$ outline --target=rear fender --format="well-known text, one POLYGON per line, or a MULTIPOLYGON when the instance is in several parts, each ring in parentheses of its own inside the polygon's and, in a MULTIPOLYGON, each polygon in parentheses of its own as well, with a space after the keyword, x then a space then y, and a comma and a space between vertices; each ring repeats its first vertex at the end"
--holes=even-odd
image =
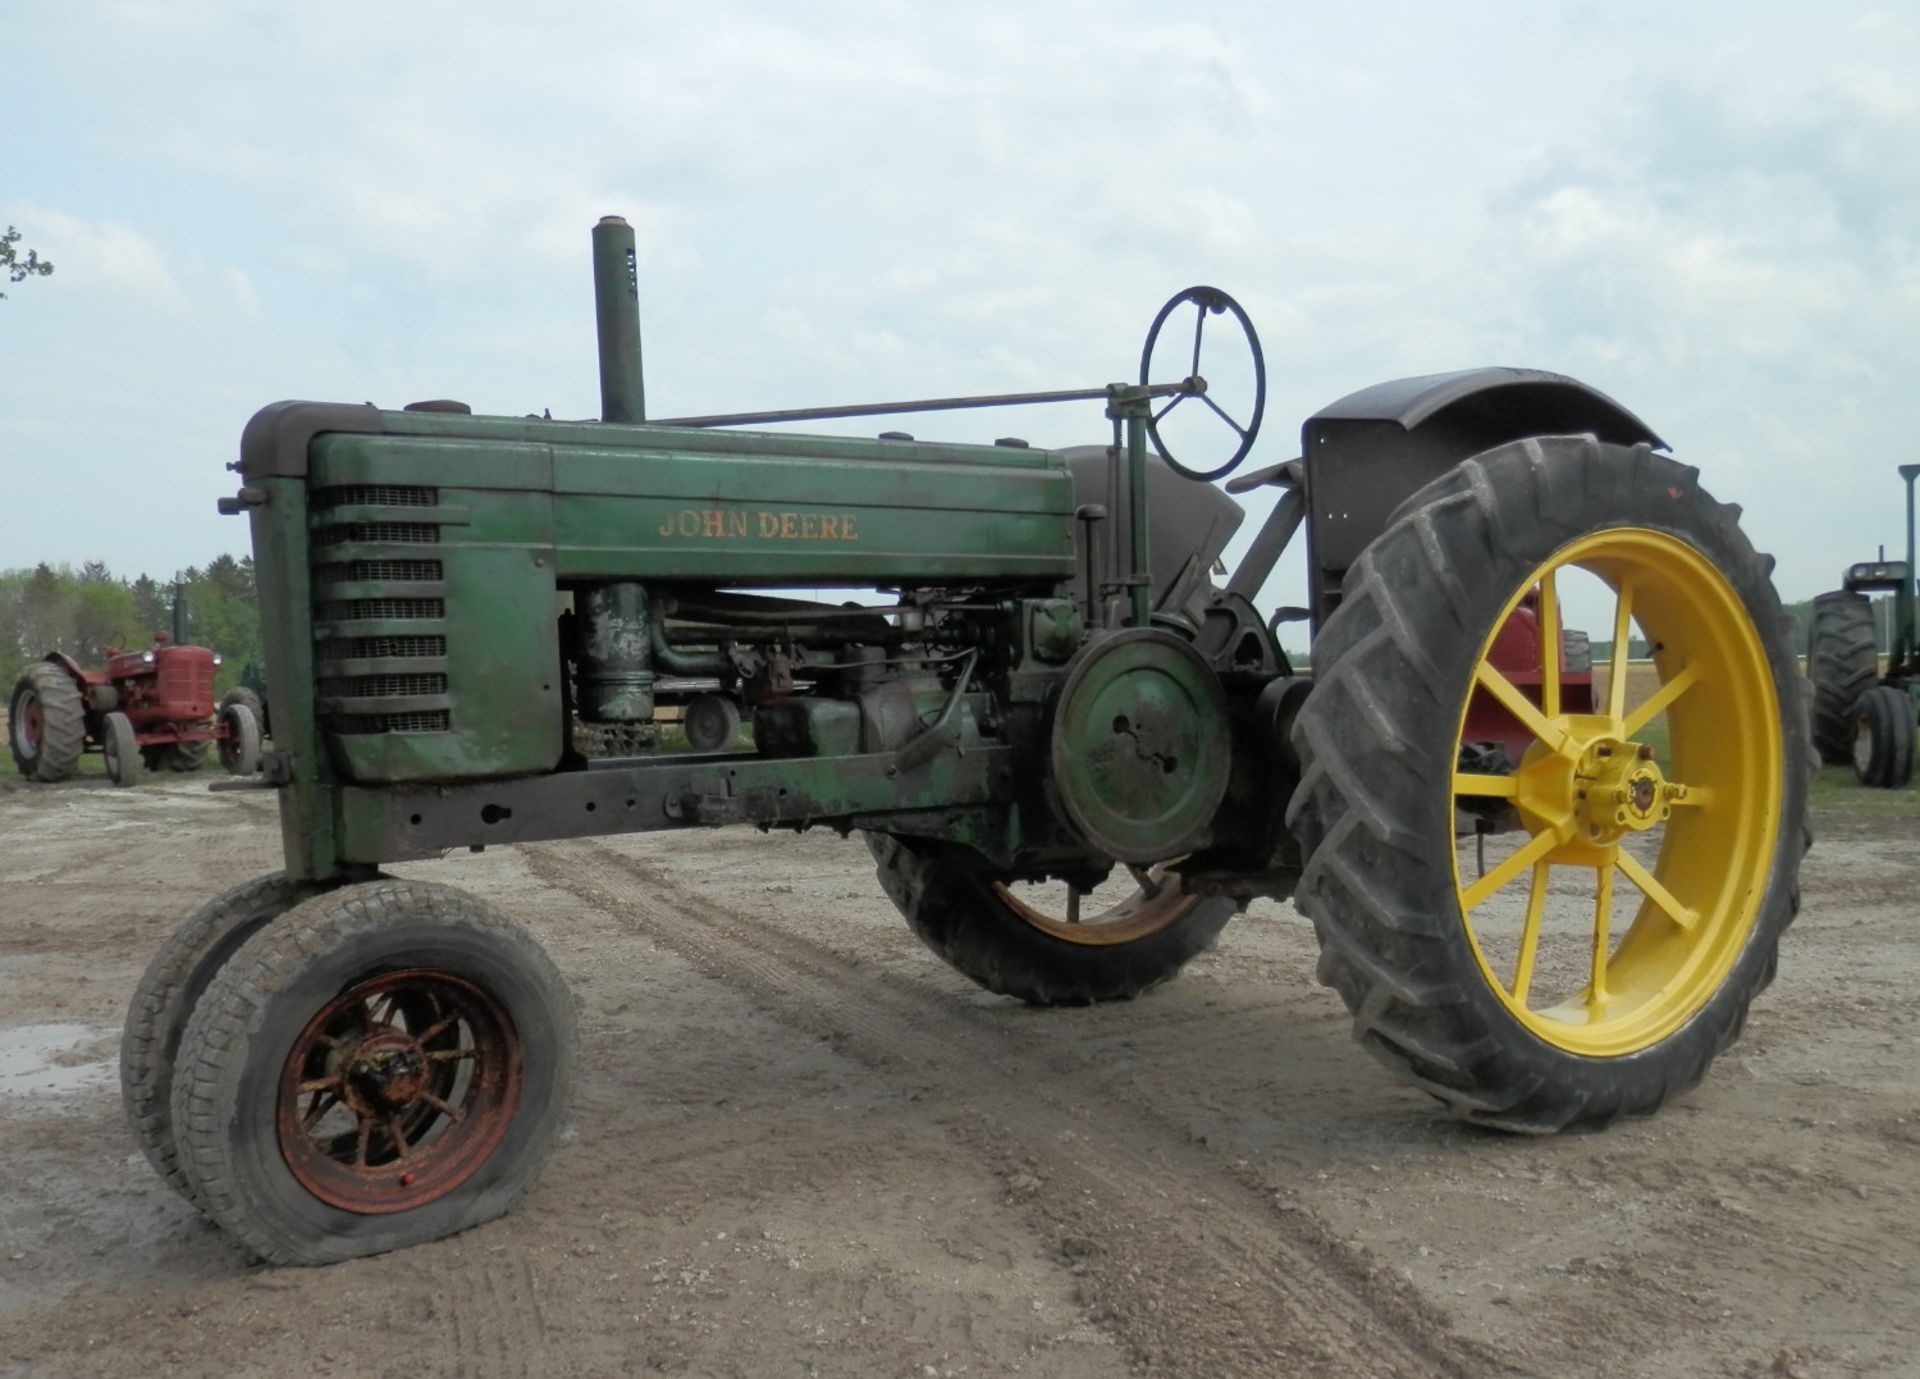
POLYGON ((1603 441, 1626 445, 1646 442, 1664 450, 1666 443, 1635 415, 1595 388, 1563 375, 1519 368, 1485 368, 1387 381, 1346 396, 1303 423, 1311 606, 1314 635, 1338 602, 1344 573, 1406 498, 1459 462, 1501 444, 1531 436, 1591 433, 1603 441))

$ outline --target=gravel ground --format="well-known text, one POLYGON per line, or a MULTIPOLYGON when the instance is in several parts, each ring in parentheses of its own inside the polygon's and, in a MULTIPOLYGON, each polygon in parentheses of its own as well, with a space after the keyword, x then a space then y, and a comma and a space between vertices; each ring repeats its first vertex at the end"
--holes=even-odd
POLYGON ((790 1376, 1427 1375, 1796 1376, 1920 1374, 1920 1045, 1917 818, 1826 801, 1779 979, 1706 1084, 1652 1120, 1551 1140, 1510 1139, 1453 1124, 1361 1053, 1336 998, 1312 982, 1312 935, 1289 905, 1258 904, 1176 982, 1124 1007, 1036 1012, 980 992, 920 949, 881 894, 864 846, 828 835, 682 834, 524 847, 395 869, 473 889, 523 920, 549 947, 580 999, 587 1056, 575 1125, 536 1191, 514 1215, 446 1242, 321 1270, 254 1266, 153 1175, 124 1125, 115 1072, 119 1026, 139 971, 182 913, 218 890, 279 865, 272 800, 174 779, 123 792, 86 779, 55 788, 0 782, 0 1141, 10 1169, 0 1221, 0 1375, 790 1376))

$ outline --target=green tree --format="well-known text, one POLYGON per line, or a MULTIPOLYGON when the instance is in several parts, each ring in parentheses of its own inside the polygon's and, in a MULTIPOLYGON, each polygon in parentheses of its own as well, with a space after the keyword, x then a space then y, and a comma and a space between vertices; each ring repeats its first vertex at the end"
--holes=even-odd
MULTIPOLYGON (((5 269, 10 282, 19 283, 31 276, 49 276, 55 268, 51 261, 41 259, 35 249, 27 248, 23 258, 15 247, 22 237, 18 229, 10 224, 4 234, 0 234, 0 267, 5 269)), ((0 300, 7 295, 0 291, 0 300)))

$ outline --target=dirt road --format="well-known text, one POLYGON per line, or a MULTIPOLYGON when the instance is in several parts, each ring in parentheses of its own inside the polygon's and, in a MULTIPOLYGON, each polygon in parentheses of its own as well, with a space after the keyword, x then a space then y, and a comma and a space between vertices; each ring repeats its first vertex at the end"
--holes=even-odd
POLYGON ((320 1270, 265 1270, 248 1263, 153 1175, 123 1124, 113 1059, 130 989, 181 909, 278 864, 272 801, 175 780, 126 792, 85 781, 51 789, 0 782, 0 1375, 865 1376, 1771 1376, 1920 1375, 1920 913, 1920 818, 1828 807, 1778 981, 1709 1083, 1656 1118, 1597 1135, 1527 1142, 1445 1121, 1352 1045, 1339 1001, 1312 982, 1312 935, 1288 905, 1258 904, 1176 982, 1128 1006, 1039 1013, 980 992, 923 951, 885 900, 858 840, 709 833, 536 846, 395 868, 477 890, 546 941, 580 998, 588 1058, 575 1128, 529 1201, 510 1218, 434 1246, 320 1270))

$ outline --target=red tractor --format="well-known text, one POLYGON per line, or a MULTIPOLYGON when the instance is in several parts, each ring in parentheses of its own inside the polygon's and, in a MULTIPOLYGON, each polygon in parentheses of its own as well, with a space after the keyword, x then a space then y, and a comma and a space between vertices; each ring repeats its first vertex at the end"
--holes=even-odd
POLYGON ((147 769, 198 770, 209 744, 216 744, 221 763, 232 774, 251 774, 259 769, 261 732, 258 717, 248 704, 229 699, 215 708, 214 672, 220 658, 208 648, 175 644, 162 632, 146 651, 109 651, 105 670, 85 670, 66 654, 55 652, 27 668, 16 683, 10 702, 8 739, 15 762, 23 778, 47 783, 71 776, 82 753, 96 748, 104 754, 109 775, 117 784, 132 785, 147 769))

